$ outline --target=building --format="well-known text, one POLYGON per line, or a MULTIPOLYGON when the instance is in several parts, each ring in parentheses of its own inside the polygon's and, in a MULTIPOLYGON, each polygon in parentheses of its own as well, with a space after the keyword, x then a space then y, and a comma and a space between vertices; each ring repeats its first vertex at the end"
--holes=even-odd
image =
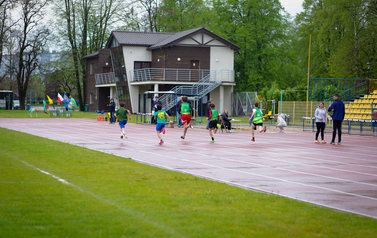
POLYGON ((231 109, 231 96, 235 85, 234 76, 234 51, 239 49, 239 47, 202 27, 176 33, 135 32, 123 31, 114 31, 110 36, 105 48, 84 57, 87 61, 86 104, 89 104, 89 111, 106 110, 110 98, 114 98, 118 108, 120 101, 124 101, 126 105, 133 113, 150 111, 152 97, 158 93, 166 111, 172 108, 177 99, 175 95, 188 94, 195 94, 203 97, 204 102, 213 97, 217 109, 221 112, 225 109, 231 109), (162 94, 168 91, 177 94, 162 94), (144 94, 149 91, 153 94, 144 94))

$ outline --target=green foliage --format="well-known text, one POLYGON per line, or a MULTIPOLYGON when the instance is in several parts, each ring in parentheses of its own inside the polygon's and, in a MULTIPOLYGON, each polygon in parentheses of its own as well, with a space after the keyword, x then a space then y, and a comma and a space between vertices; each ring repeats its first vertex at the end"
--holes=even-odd
POLYGON ((297 15, 295 21, 297 25, 296 30, 298 39, 297 46, 299 58, 303 69, 308 62, 308 55, 309 35, 312 35, 311 66, 310 77, 332 78, 366 78, 368 74, 366 62, 369 62, 376 67, 372 67, 370 73, 371 77, 376 77, 377 67, 377 57, 376 53, 377 37, 375 37, 377 33, 377 10, 375 7, 376 2, 368 0, 305 0, 303 6, 305 11, 297 15))
POLYGON ((293 46, 294 39, 290 32, 288 17, 287 15, 282 14, 283 10, 279 1, 274 0, 262 1, 242 0, 244 1, 232 0, 225 1, 215 0, 213 6, 216 17, 215 22, 211 27, 213 31, 239 46, 241 49, 235 54, 235 70, 240 72, 240 91, 258 91, 265 86, 270 87, 274 80, 280 87, 295 86, 300 80, 299 69, 296 64, 297 60, 293 50, 293 46))

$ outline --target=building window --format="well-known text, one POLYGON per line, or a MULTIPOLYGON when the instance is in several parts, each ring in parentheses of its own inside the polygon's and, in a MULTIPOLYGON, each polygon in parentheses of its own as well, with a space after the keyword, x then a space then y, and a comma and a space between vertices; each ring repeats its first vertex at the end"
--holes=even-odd
POLYGON ((93 75, 93 64, 90 64, 90 75, 93 75))
POLYGON ((90 93, 90 104, 91 104, 95 103, 93 101, 93 93, 90 93))

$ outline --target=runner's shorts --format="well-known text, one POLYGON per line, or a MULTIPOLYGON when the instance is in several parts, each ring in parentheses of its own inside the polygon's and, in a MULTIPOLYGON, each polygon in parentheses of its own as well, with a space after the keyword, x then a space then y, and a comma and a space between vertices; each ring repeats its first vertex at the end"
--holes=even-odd
POLYGON ((124 128, 127 123, 127 121, 119 121, 119 125, 121 129, 124 128))
POLYGON ((181 117, 182 124, 184 125, 185 124, 189 124, 191 120, 191 115, 187 114, 183 114, 181 117))

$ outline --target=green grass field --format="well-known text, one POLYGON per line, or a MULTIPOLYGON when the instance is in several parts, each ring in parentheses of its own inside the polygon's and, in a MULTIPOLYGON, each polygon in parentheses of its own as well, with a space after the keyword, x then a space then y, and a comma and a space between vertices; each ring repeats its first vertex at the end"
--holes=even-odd
POLYGON ((162 169, 138 163, 128 159, 22 133, 0 128, 0 237, 364 237, 375 237, 377 232, 377 220, 320 207, 273 195, 269 195, 239 188, 181 173, 162 169), (64 179, 68 184, 61 182, 59 178, 64 179))

